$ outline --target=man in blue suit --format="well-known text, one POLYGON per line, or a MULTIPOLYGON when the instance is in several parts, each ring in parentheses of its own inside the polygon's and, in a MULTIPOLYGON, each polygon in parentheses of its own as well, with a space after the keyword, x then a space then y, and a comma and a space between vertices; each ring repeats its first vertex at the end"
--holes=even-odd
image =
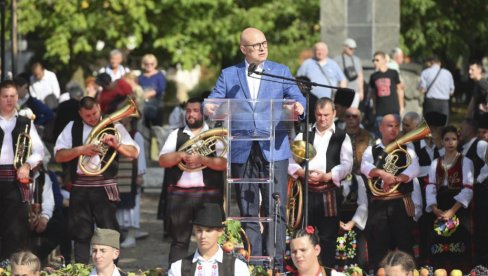
MULTIPOLYGON (((231 132, 233 136, 240 135, 246 136, 257 135, 269 136, 271 123, 275 124, 274 150, 269 147, 273 144, 268 141, 252 141, 243 139, 231 142, 231 173, 233 178, 267 178, 269 174, 269 162, 274 160, 274 192, 279 194, 281 199, 280 212, 277 229, 277 237, 276 253, 274 249, 273 223, 266 224, 265 235, 266 246, 263 250, 259 223, 255 222, 242 223, 244 227, 252 245, 251 255, 256 256, 266 255, 270 256, 275 253, 277 268, 282 270, 285 244, 285 232, 286 228, 285 209, 287 198, 287 174, 288 160, 291 155, 287 127, 282 127, 283 122, 271 122, 269 107, 266 103, 270 100, 294 99, 296 102, 291 111, 300 116, 304 114, 305 99, 295 84, 275 78, 263 77, 253 73, 248 74, 250 64, 257 65, 255 70, 275 75, 292 78, 288 67, 271 61, 267 61, 268 51, 266 38, 263 32, 255 28, 247 28, 240 35, 240 49, 246 59, 239 64, 224 69, 221 74, 209 98, 222 98, 258 101, 240 106, 241 110, 232 110, 234 118, 238 118, 239 122, 233 121, 231 132)), ((259 201, 261 192, 266 217, 271 216, 268 211, 270 204, 268 196, 272 187, 268 184, 236 184, 237 199, 242 217, 259 217, 259 201)), ((273 117, 286 112, 281 106, 273 109, 273 117)), ((210 114, 216 111, 214 105, 205 105, 205 113, 210 114)))

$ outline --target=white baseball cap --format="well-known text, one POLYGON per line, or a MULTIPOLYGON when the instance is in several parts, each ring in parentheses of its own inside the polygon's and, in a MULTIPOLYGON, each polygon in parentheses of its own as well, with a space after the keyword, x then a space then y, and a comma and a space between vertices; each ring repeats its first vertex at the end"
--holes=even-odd
POLYGON ((350 38, 348 38, 344 40, 343 45, 348 47, 354 49, 358 46, 357 45, 354 39, 350 38))

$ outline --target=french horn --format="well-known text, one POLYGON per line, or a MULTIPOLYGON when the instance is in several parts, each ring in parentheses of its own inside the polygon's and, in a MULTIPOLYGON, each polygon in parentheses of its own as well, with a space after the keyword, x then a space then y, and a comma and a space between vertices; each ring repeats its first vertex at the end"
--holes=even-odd
MULTIPOLYGON (((381 168, 387 172, 396 176, 401 172, 401 170, 407 167, 411 164, 412 160, 408 153, 402 146, 410 142, 422 139, 430 134, 430 130, 425 120, 423 120, 421 124, 417 127, 391 143, 385 147, 384 154, 379 157, 375 165, 377 168, 381 168), (398 160, 402 159, 403 154, 405 157, 405 164, 398 164, 398 160)), ((388 192, 385 192, 382 187, 382 179, 378 177, 378 178, 368 180, 368 185, 372 194, 377 197, 384 197, 396 194, 400 183, 395 184, 388 192)))
MULTIPOLYGON (((224 137, 227 136, 228 132, 227 129, 219 127, 221 128, 216 128, 205 131, 187 141, 179 147, 178 151, 183 151, 189 154, 195 153, 199 154, 203 156, 207 156, 215 152, 216 144, 220 141, 224 146, 222 153, 218 156, 221 157, 226 154, 228 147, 227 143, 224 137)), ((184 162, 179 162, 178 167, 182 170, 188 172, 194 172, 202 170, 207 167, 203 165, 195 168, 191 168, 187 166, 184 162)))
POLYGON ((110 147, 104 143, 102 141, 105 135, 113 133, 118 141, 120 142, 120 134, 114 127, 108 127, 109 125, 119 121, 124 118, 129 117, 140 117, 139 111, 137 110, 137 106, 133 99, 128 97, 127 103, 120 109, 111 114, 98 123, 91 131, 88 136, 85 144, 93 144, 97 145, 99 153, 95 156, 91 156, 79 155, 79 167, 84 174, 90 176, 96 176, 101 174, 106 171, 117 155, 117 151, 114 151, 109 157, 108 155, 110 147))

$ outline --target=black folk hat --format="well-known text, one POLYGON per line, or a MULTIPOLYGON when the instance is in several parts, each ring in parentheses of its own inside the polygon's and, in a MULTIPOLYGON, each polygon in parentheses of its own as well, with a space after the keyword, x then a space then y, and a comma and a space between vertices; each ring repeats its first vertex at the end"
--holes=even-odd
POLYGON ((353 90, 349 89, 338 89, 335 95, 334 100, 334 104, 343 106, 344 107, 349 108, 352 104, 354 100, 355 94, 355 93, 353 90))
POLYGON ((223 221, 225 220, 225 215, 223 210, 221 206, 217 204, 213 203, 204 203, 201 209, 197 213, 196 217, 193 221, 193 225, 196 225, 205 227, 216 228, 220 228, 224 227, 223 221))
POLYGON ((482 113, 482 114, 477 116, 476 118, 478 122, 478 128, 487 129, 488 129, 488 113, 482 113))
POLYGON ((444 114, 437 112, 431 111, 433 112, 427 112, 424 116, 427 123, 430 127, 442 127, 446 125, 447 120, 447 116, 444 114))

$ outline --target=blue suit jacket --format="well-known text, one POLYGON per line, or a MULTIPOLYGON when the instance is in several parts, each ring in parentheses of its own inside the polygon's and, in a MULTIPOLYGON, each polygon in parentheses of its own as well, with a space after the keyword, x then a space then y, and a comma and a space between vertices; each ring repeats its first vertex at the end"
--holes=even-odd
MULTIPOLYGON (((275 145, 273 155, 273 161, 278 161, 287 159, 291 157, 288 135, 288 131, 291 127, 291 122, 271 122, 271 117, 278 118, 280 117, 281 112, 288 112, 281 109, 281 106, 273 109, 273 116, 270 114, 269 105, 257 103, 256 105, 246 104, 240 106, 242 110, 231 110, 233 119, 231 123, 231 132, 234 137, 239 135, 246 136, 246 133, 258 133, 264 136, 269 136, 271 123, 275 124, 275 145)), ((244 60, 242 63, 226 68, 222 71, 216 84, 209 98, 224 98, 233 99, 252 100, 246 79, 247 71, 244 60)), ((257 100, 281 99, 293 99, 301 103, 305 108, 305 99, 296 85, 279 79, 262 76, 258 93, 257 100)), ((251 149, 252 141, 243 139, 237 141, 233 140, 231 143, 231 154, 230 158, 232 163, 245 163, 248 158, 251 149)), ((284 65, 269 61, 265 61, 263 69, 265 73, 291 78, 293 78, 288 68, 284 65)), ((264 156, 267 161, 271 161, 271 156, 270 142, 264 139, 259 143, 264 156)))

